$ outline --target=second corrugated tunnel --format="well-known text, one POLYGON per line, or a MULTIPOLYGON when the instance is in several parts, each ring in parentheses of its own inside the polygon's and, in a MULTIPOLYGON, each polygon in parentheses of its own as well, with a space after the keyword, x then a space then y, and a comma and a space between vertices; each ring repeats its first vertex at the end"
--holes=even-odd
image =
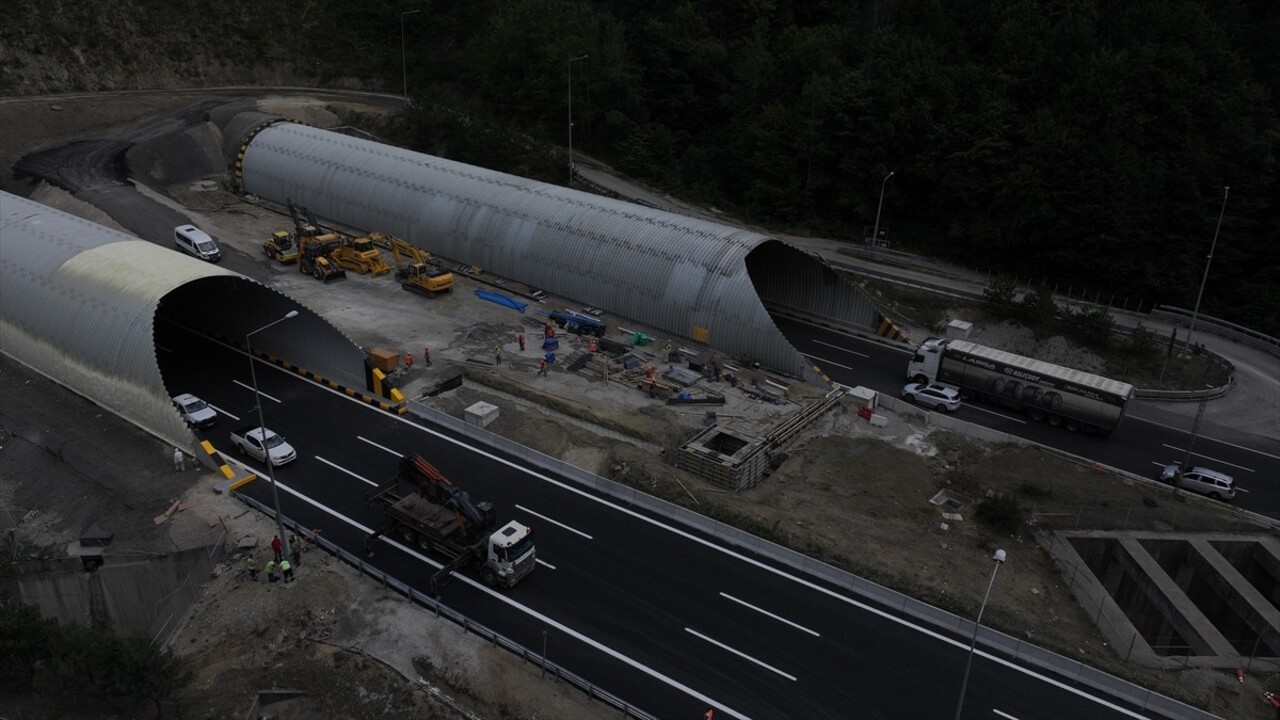
POLYGON ((234 166, 243 191, 278 203, 297 202, 325 219, 356 228, 389 232, 437 254, 542 288, 559 295, 712 347, 733 357, 754 359, 765 366, 796 377, 814 379, 821 373, 787 341, 770 317, 770 310, 786 311, 872 332, 882 316, 861 290, 810 254, 766 235, 531 180, 294 123, 278 122, 255 127, 242 145, 234 166))

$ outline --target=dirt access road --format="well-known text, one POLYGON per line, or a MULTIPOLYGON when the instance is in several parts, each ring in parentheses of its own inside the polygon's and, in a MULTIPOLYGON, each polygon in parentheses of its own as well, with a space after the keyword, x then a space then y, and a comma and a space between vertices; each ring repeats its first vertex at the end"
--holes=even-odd
MULTIPOLYGON (((942 530, 938 511, 926 501, 944 486, 979 498, 988 491, 1011 493, 1025 503, 1049 496, 1056 503, 1091 504, 1106 496, 1114 506, 1166 505, 1164 493, 1032 451, 977 446, 932 429, 914 414, 892 415, 886 428, 872 428, 846 406, 821 419, 798 440, 771 479, 749 492, 729 495, 669 467, 659 455, 698 428, 701 418, 674 415, 626 386, 559 372, 538 380, 534 363, 510 353, 501 369, 476 369, 465 362, 501 343, 512 351, 513 326, 508 316, 476 316, 474 305, 435 303, 425 319, 421 297, 385 289, 365 277, 326 287, 256 256, 262 237, 287 223, 277 215, 222 192, 216 183, 164 185, 155 199, 221 230, 230 247, 259 262, 266 281, 318 311, 360 344, 412 349, 430 341, 436 361, 432 369, 416 368, 405 380, 419 385, 458 368, 467 374, 467 386, 432 402, 454 415, 481 398, 499 405, 503 414, 490 429, 549 454, 726 520, 967 616, 975 613, 990 570, 990 552, 999 545, 1011 553, 984 619, 995 627, 1121 674, 1142 684, 1234 717, 1264 717, 1259 688, 1215 672, 1162 672, 1126 667, 1105 647, 1048 559, 1024 529, 1005 537, 967 519, 942 530)), ((482 717, 575 717, 570 709, 549 711, 551 699, 518 706, 512 698, 542 689, 535 670, 522 675, 531 682, 508 694, 497 693, 487 677, 522 677, 502 664, 511 658, 454 646, 446 623, 427 617, 406 621, 395 612, 369 612, 391 602, 362 595, 367 582, 337 568, 322 583, 313 575, 324 563, 305 566, 297 585, 288 589, 244 584, 229 572, 213 582, 175 642, 200 670, 185 704, 209 709, 210 717, 241 717, 258 688, 300 686, 307 676, 319 711, 380 718, 359 699, 409 688, 403 678, 355 652, 320 650, 326 643, 351 645, 411 673, 396 657, 429 656, 431 682, 483 704, 482 717), (350 686, 351 667, 372 673, 366 685, 350 686), (380 649, 375 640, 399 641, 404 649, 380 649), (454 658, 475 655, 475 664, 458 666, 454 658), (303 594, 307 581, 324 589, 303 594), (290 673, 307 662, 314 672, 290 673), (257 603, 264 609, 242 618, 257 603)), ((175 547, 198 541, 208 524, 193 520, 196 538, 144 537, 147 524, 176 496, 211 504, 208 482, 174 478, 165 448, 141 435, 136 456, 122 458, 116 480, 97 461, 86 420, 114 438, 131 433, 84 409, 63 415, 53 391, 46 387, 28 405, 6 403, 0 416, 15 438, 29 438, 59 427, 56 459, 82 457, 84 462, 67 463, 68 483, 81 483, 121 507, 109 519, 119 527, 140 528, 138 542, 175 547)), ((23 528, 22 537, 34 547, 52 553, 89 520, 82 507, 53 492, 42 470, 19 470, 36 457, 46 462, 52 451, 10 452, 34 442, 18 441, 0 452, 4 500, 10 507, 39 509, 44 525, 23 528)), ((101 212, 60 191, 40 186, 33 198, 75 213, 101 217, 101 212)), ((6 369, 6 393, 34 381, 6 369)), ((256 521, 232 505, 211 513, 256 521)), ((600 707, 586 707, 581 717, 604 716, 600 707)), ((104 109, 101 116, 120 118, 128 112, 104 109)), ((243 534, 264 537, 260 526, 243 534)))

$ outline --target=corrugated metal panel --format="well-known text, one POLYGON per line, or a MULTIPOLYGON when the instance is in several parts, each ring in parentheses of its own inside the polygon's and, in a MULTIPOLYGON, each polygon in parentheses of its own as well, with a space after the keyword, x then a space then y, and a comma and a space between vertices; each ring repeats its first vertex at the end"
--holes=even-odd
POLYGON ((164 306, 175 317, 233 339, 297 307, 301 315, 272 334, 273 351, 321 373, 326 370, 359 380, 363 374, 362 352, 328 323, 290 299, 243 276, 14 195, 0 192, 0 350, 156 435, 178 444, 189 444, 191 435, 170 403, 156 357, 153 327, 164 306))
MULTIPOLYGON (((760 234, 538 182, 296 124, 280 123, 260 131, 250 142, 244 156, 244 191, 281 203, 292 200, 308 207, 316 216, 353 227, 395 233, 432 252, 507 276, 688 338, 696 325, 710 329, 711 344, 730 355, 754 357, 764 364, 795 375, 806 374, 809 364, 779 333, 752 287, 744 259, 760 244, 779 242, 760 234)), ((812 261, 798 251, 790 266, 812 261)))

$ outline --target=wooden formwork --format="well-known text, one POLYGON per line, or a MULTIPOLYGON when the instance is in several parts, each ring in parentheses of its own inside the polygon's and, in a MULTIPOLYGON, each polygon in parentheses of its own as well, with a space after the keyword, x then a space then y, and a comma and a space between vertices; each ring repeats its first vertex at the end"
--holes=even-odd
POLYGON ((752 487, 763 479, 769 472, 769 458, 766 450, 768 445, 763 440, 717 425, 707 429, 691 440, 682 445, 676 456, 676 466, 720 487, 734 491, 739 491, 752 487))

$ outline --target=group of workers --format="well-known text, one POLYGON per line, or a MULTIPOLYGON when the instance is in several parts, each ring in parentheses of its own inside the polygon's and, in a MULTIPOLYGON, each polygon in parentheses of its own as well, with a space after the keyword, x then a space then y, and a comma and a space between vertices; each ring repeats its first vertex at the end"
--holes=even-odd
MULTIPOLYGON (((301 556, 303 549, 303 543, 295 533, 290 533, 289 557, 284 556, 283 543, 278 535, 274 536, 270 544, 273 556, 265 565, 265 571, 269 584, 281 580, 285 583, 291 582, 294 578, 294 568, 301 565, 301 556), (277 577, 277 570, 281 573, 277 577)), ((257 582, 259 570, 255 556, 251 552, 246 559, 246 568, 250 581, 257 582)))

